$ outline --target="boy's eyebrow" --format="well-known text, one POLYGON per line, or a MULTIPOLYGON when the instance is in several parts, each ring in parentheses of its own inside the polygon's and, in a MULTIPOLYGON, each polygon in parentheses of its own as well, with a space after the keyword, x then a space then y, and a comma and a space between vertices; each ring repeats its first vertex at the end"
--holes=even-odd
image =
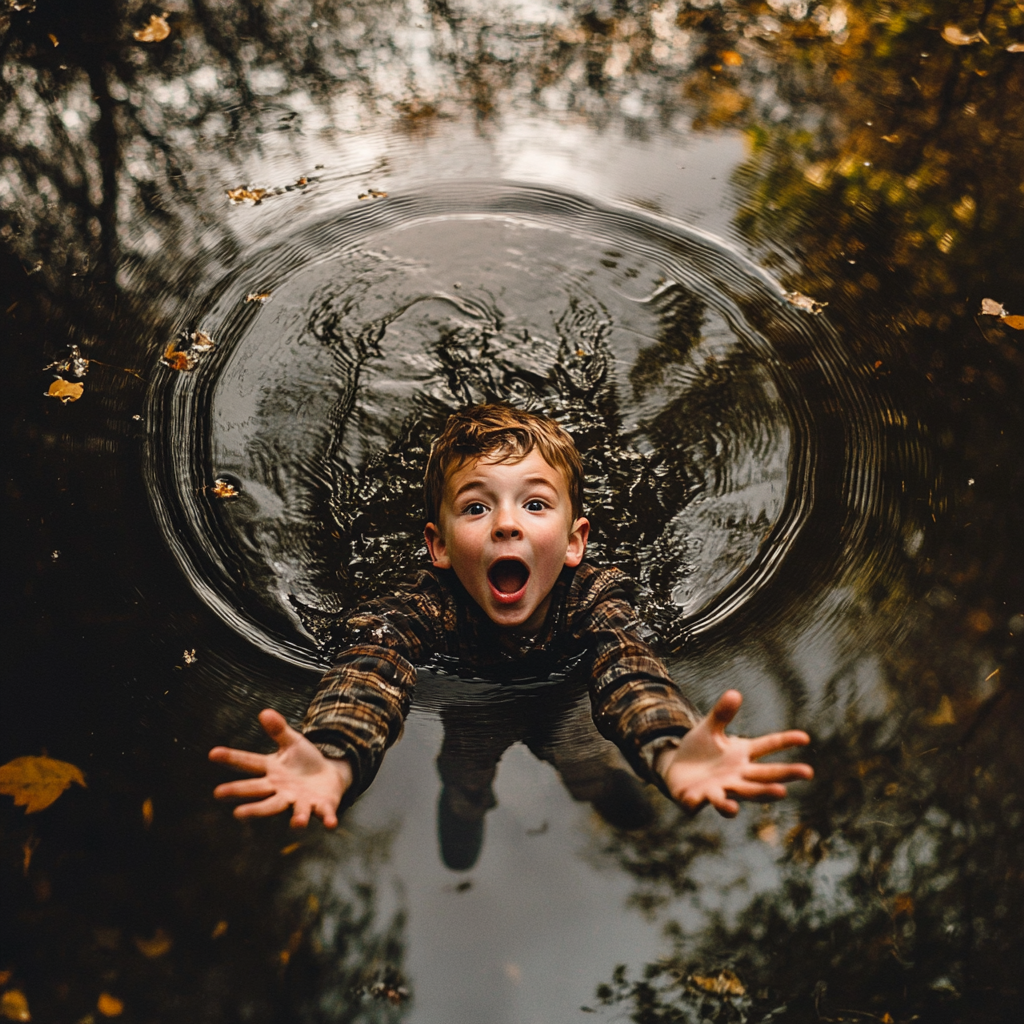
MULTIPOLYGON (((542 484, 557 492, 558 486, 546 477, 534 474, 524 478, 523 483, 527 485, 533 485, 542 484)), ((475 480, 471 479, 460 486, 453 496, 453 500, 457 499, 465 492, 474 488, 486 486, 482 480, 477 479, 475 480)))

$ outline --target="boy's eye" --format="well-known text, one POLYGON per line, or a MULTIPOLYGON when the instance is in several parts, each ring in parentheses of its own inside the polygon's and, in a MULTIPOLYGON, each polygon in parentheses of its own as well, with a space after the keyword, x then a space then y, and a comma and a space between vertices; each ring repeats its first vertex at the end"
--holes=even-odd
POLYGON ((481 502, 474 502, 465 507, 465 513, 474 516, 484 514, 485 508, 481 502))
POLYGON ((526 508, 528 511, 535 512, 543 511, 545 507, 544 502, 538 499, 534 499, 526 503, 526 508))

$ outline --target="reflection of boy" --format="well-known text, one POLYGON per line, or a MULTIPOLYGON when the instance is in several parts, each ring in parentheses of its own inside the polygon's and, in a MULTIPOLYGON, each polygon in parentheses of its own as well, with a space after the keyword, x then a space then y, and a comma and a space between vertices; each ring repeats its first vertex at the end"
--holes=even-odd
POLYGON ((629 581, 620 571, 583 563, 590 523, 582 515, 582 464, 571 438, 554 421, 502 405, 471 407, 453 415, 432 448, 425 479, 427 511, 426 543, 434 569, 421 572, 407 591, 368 603, 347 618, 344 643, 297 732, 276 711, 264 710, 259 719, 279 749, 269 756, 217 746, 209 757, 260 777, 218 785, 215 796, 250 800, 234 809, 236 817, 269 816, 292 807, 292 826, 305 826, 313 813, 334 828, 342 798, 360 793, 371 783, 386 750, 399 735, 416 678, 415 665, 452 663, 477 676, 509 680, 569 669, 586 672, 594 721, 601 734, 615 742, 635 771, 692 811, 710 802, 726 817, 738 813, 737 799, 773 800, 785 796, 784 782, 810 778, 813 771, 805 764, 757 764, 755 758, 810 741, 805 732, 789 731, 747 740, 724 734, 742 699, 735 690, 726 691, 706 719, 685 699, 640 634, 642 629, 629 600, 629 581))

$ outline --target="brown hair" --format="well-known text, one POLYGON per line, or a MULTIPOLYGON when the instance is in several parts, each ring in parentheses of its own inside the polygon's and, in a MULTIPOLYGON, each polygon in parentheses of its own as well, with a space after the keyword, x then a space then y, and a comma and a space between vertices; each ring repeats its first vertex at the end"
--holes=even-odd
POLYGON ((563 473, 570 498, 573 521, 583 515, 583 470, 581 458, 572 437, 552 419, 496 403, 465 407, 450 416, 441 434, 432 444, 424 480, 425 503, 428 520, 438 525, 446 478, 466 460, 487 457, 497 462, 519 462, 536 448, 548 464, 563 473))

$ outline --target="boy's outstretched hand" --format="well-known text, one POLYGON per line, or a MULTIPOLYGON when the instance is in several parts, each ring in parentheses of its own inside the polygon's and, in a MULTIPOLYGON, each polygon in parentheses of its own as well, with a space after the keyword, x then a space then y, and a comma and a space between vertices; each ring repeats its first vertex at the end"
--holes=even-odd
POLYGON ((742 697, 738 691, 727 689, 706 718, 683 737, 677 748, 664 751, 655 766, 662 776, 672 797, 686 809, 694 813, 706 803, 713 805, 722 816, 733 817, 739 812, 738 800, 772 801, 784 798, 787 791, 782 783, 813 778, 813 769, 804 763, 780 763, 758 764, 755 759, 790 747, 809 744, 811 738, 803 731, 791 730, 749 739, 725 735, 725 729, 741 707, 742 697))
POLYGON ((334 828, 337 824, 337 809, 353 778, 348 761, 327 758, 303 735, 288 725, 284 716, 268 708, 260 713, 259 720, 265 731, 279 746, 273 754, 260 754, 232 748, 216 747, 209 752, 209 760, 227 764, 261 777, 220 784, 213 792, 217 799, 249 799, 233 809, 236 818, 272 816, 293 807, 291 827, 305 827, 314 813, 321 818, 325 827, 334 828))

